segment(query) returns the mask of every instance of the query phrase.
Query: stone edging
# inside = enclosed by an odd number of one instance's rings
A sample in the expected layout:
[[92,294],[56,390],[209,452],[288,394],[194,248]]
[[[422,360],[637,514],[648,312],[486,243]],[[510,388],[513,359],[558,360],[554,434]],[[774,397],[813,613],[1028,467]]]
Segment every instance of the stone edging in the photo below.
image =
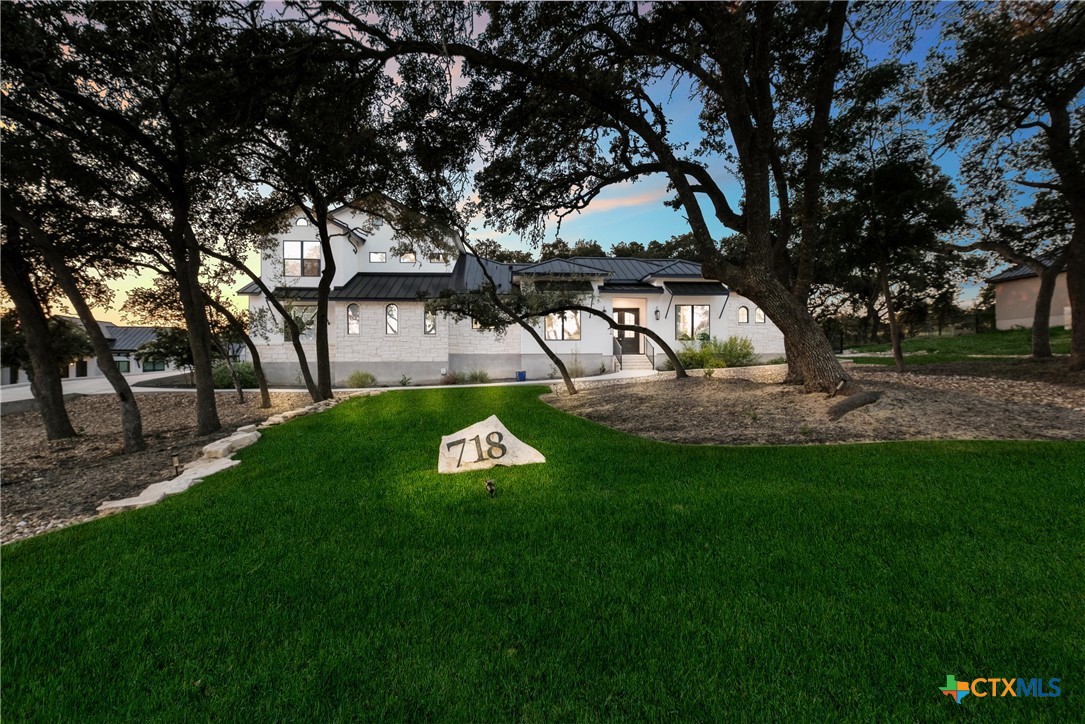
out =
[[248,425],[238,428],[232,435],[205,445],[200,458],[184,466],[184,470],[175,478],[150,485],[137,496],[118,500],[106,501],[97,507],[99,514],[107,514],[156,504],[168,496],[183,492],[209,476],[240,464],[233,456],[235,452],[255,443],[261,436],[259,430],[283,423],[293,418],[324,411],[348,399],[378,394],[382,391],[363,391],[330,400],[326,400],[270,417],[259,425]]

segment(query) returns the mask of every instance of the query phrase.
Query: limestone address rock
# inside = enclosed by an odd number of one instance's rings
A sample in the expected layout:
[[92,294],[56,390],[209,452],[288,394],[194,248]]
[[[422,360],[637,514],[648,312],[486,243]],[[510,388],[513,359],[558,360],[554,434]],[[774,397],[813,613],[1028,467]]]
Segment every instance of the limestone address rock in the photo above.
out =
[[494,414],[487,419],[447,436],[442,437],[439,452],[438,473],[457,473],[491,468],[495,466],[511,466],[546,462],[545,457],[535,449],[515,437]]

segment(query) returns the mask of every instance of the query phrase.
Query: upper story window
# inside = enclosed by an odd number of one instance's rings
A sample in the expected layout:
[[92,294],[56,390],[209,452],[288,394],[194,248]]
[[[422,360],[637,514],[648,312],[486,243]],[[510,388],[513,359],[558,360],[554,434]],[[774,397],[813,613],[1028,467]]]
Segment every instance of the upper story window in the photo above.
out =
[[755,312],[755,323],[764,324],[766,320],[765,315],[762,309],[756,307]]
[[285,241],[283,247],[284,275],[290,277],[314,277],[320,275],[320,242],[311,241]]
[[356,335],[360,334],[360,309],[358,304],[350,304],[347,308],[347,335]]
[[749,323],[749,309],[745,306],[741,306],[738,310],[738,324],[744,324]]
[[547,315],[545,319],[545,339],[550,340],[568,340],[575,341],[581,339],[581,320],[579,311],[564,311],[566,312]]
[[428,311],[428,310],[424,312],[424,335],[437,335],[437,316],[436,312]]
[[408,252],[400,255],[400,263],[406,263],[413,264],[417,262],[417,256],[415,252]]
[[308,226],[309,224],[307,219],[305,218],[298,218],[295,223],[296,226]]
[[432,255],[428,256],[427,260],[431,263],[449,264],[449,258],[448,254],[444,253],[439,253]]
[[369,259],[370,263],[385,263],[387,260],[387,256],[386,252],[369,252]]
[[710,305],[675,305],[675,339],[699,340],[700,335],[710,333]]
[[398,335],[398,306],[395,304],[389,304],[386,308],[386,334],[391,335]]

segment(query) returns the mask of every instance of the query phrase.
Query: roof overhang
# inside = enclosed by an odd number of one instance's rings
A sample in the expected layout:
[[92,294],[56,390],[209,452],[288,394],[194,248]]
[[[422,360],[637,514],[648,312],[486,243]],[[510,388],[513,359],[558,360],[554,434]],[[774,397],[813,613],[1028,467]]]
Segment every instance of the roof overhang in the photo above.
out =
[[702,281],[696,282],[683,281],[679,282],[667,282],[663,285],[672,296],[725,296],[729,295],[729,290],[721,282],[715,281]]

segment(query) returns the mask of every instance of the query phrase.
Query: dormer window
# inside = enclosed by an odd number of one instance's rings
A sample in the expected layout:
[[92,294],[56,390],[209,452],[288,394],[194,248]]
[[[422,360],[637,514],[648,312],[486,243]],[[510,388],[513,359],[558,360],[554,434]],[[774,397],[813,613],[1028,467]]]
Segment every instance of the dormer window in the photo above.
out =
[[315,277],[320,275],[320,242],[285,241],[283,248],[284,276],[291,277]]
[[304,218],[298,218],[295,223],[296,226],[308,226],[309,224],[307,219],[303,217]]

